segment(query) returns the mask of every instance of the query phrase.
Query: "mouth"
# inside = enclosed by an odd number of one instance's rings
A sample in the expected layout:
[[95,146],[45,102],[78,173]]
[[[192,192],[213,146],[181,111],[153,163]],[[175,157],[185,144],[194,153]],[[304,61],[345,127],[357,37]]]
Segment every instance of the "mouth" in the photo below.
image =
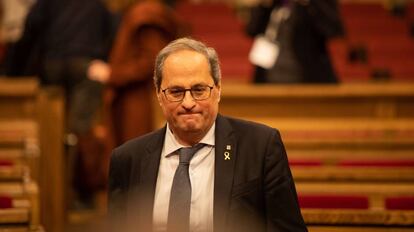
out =
[[181,117],[190,119],[193,118],[194,118],[200,115],[202,113],[196,112],[184,112],[177,114]]
[[201,113],[199,112],[194,112],[190,111],[188,112],[179,112],[178,115],[196,115]]

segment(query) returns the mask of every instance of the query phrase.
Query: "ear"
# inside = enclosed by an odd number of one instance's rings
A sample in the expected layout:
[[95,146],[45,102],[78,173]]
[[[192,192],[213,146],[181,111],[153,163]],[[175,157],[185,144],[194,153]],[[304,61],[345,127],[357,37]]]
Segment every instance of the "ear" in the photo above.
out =
[[162,95],[161,91],[157,91],[156,89],[157,92],[156,93],[158,102],[161,107],[162,107],[163,103],[162,105]]

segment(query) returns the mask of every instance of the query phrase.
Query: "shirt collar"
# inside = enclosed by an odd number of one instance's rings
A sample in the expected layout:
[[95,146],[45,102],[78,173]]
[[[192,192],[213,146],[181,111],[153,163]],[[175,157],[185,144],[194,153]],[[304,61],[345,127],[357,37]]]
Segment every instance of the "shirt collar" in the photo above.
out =
[[[168,122],[167,124],[164,147],[164,156],[168,156],[177,150],[186,146],[181,145],[175,138],[172,132],[169,127]],[[215,146],[215,121],[205,136],[201,139],[199,143],[202,143],[207,145],[208,146]]]

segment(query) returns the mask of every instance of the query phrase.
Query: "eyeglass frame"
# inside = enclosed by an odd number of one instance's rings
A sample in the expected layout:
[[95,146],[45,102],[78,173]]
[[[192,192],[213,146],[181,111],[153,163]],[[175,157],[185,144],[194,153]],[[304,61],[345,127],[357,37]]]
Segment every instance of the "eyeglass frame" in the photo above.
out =
[[168,101],[173,102],[179,102],[183,101],[186,95],[186,92],[189,91],[192,98],[196,101],[200,101],[205,100],[211,97],[211,92],[214,87],[214,84],[213,86],[205,85],[198,85],[198,87],[207,87],[209,90],[208,95],[206,98],[200,99],[195,98],[192,91],[197,85],[196,85],[189,88],[183,88],[179,91],[183,93],[182,98],[183,99],[177,100],[173,100],[169,99],[167,94],[166,91],[170,89],[176,88],[177,87],[169,88],[161,89],[161,90],[164,94],[164,95]]

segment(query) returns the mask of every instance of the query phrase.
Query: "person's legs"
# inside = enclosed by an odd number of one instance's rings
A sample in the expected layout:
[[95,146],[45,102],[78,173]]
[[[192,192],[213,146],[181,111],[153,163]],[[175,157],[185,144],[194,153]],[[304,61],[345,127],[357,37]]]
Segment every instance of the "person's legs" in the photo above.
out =
[[74,185],[80,201],[87,204],[86,206],[91,206],[94,193],[102,184],[96,176],[97,164],[98,166],[101,153],[101,147],[99,142],[95,137],[93,131],[93,125],[96,114],[101,106],[102,92],[103,87],[101,83],[87,79],[86,72],[90,59],[79,58],[69,60],[67,64],[66,71],[68,75],[67,83],[69,87],[68,90],[68,101],[70,106],[68,109],[68,130],[76,135],[77,139],[77,152],[70,157],[72,163],[70,169],[73,171],[72,176],[72,184]]
[[66,77],[65,66],[65,62],[64,60],[56,59],[48,59],[44,61],[44,64],[41,70],[41,84],[44,86],[59,86],[63,88],[65,88],[65,81]]

